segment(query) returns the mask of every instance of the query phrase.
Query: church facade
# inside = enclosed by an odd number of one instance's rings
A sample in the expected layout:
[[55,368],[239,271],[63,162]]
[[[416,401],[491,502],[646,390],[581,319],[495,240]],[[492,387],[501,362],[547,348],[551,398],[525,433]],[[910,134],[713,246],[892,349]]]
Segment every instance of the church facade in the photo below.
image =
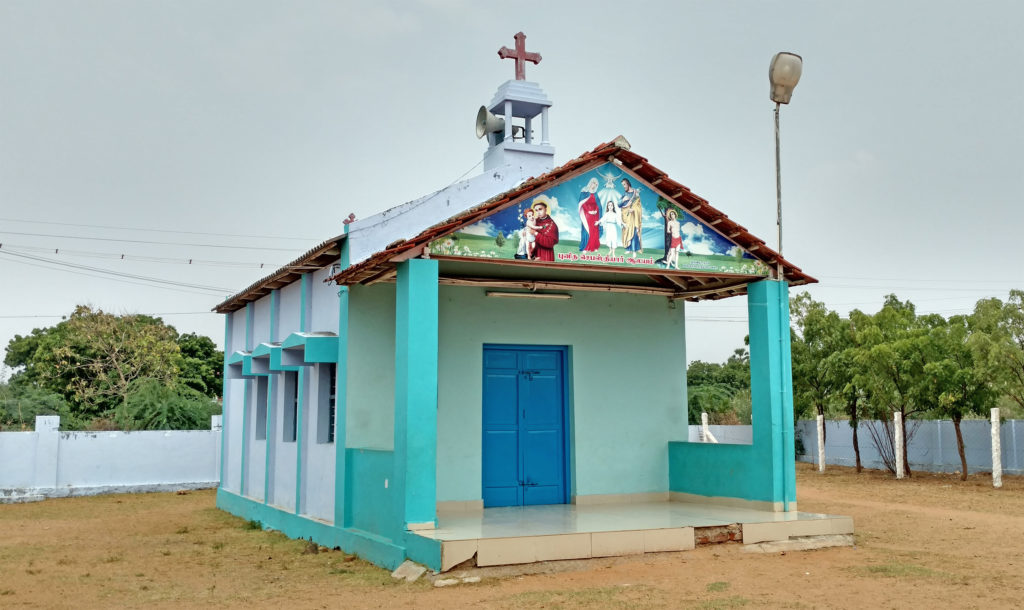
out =
[[[853,525],[839,518],[808,519],[796,510],[792,398],[790,378],[788,286],[815,281],[731,219],[631,150],[624,138],[616,138],[556,168],[547,134],[549,100],[536,84],[518,78],[503,84],[478,121],[478,135],[488,138],[483,174],[375,216],[345,224],[343,232],[215,307],[226,316],[223,456],[218,507],[296,537],[343,549],[392,569],[408,558],[440,571],[474,558],[481,565],[638,552],[692,548],[695,529],[714,521],[743,522],[745,542],[816,533],[846,533]],[[749,312],[753,444],[687,443],[685,302],[745,295]],[[517,50],[503,49],[521,65],[522,41],[517,35]],[[693,517],[697,505],[711,517]]]

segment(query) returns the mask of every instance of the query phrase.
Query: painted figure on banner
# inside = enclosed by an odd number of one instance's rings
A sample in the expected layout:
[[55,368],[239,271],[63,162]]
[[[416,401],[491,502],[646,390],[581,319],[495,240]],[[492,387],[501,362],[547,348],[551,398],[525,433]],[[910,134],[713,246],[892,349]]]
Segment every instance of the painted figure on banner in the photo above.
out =
[[619,229],[622,224],[621,215],[615,202],[609,201],[604,207],[605,211],[600,219],[603,241],[609,250],[609,256],[616,257],[616,251],[619,246]]
[[600,210],[596,194],[600,183],[596,177],[590,179],[579,195],[578,212],[581,224],[581,235],[579,246],[580,252],[596,252],[600,246],[599,230]]
[[519,232],[519,246],[515,258],[520,259],[529,259],[533,258],[536,246],[536,237],[539,228],[535,221],[535,213],[533,208],[528,208],[523,212],[524,225]]
[[440,236],[430,244],[431,252],[441,257],[454,256],[481,259],[513,259],[570,265],[686,270],[703,273],[719,272],[763,277],[770,273],[769,267],[706,222],[682,209],[666,196],[661,195],[642,179],[609,162],[545,187],[542,191],[510,204],[449,235]]
[[678,269],[678,256],[683,247],[680,226],[678,219],[678,214],[675,209],[670,209],[666,212],[667,226],[667,231],[669,238],[669,242],[666,249],[665,262],[666,268],[671,268]]
[[642,224],[643,212],[639,189],[634,188],[628,178],[622,178],[621,181],[624,191],[619,203],[623,226],[622,243],[627,256],[642,253]]
[[532,207],[535,217],[534,222],[536,230],[533,259],[543,261],[555,261],[554,246],[559,242],[559,235],[558,228],[554,221],[549,215],[549,208],[546,197],[542,195],[534,200]]
[[610,171],[597,174],[604,180],[604,187],[597,192],[597,197],[601,207],[604,210],[609,202],[614,203],[617,208],[621,200],[621,196],[616,187],[616,180],[623,174]]

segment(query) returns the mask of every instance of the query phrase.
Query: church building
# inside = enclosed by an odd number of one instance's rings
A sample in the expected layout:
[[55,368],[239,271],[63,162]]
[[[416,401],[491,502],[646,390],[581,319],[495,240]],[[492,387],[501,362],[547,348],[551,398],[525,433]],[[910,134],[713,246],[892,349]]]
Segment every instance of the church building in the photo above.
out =
[[[216,306],[225,316],[224,436],[218,507],[288,535],[343,549],[390,569],[410,558],[438,572],[470,561],[480,566],[691,549],[713,529],[746,543],[852,531],[851,519],[797,512],[787,287],[816,281],[617,137],[556,167],[549,133],[551,101],[537,83],[525,80],[525,62],[539,63],[519,32],[514,49],[502,48],[498,55],[515,60],[515,74],[478,113],[477,134],[488,142],[481,174],[365,219],[346,219],[341,233]],[[748,297],[753,443],[743,445],[688,442],[685,303],[741,296]]]

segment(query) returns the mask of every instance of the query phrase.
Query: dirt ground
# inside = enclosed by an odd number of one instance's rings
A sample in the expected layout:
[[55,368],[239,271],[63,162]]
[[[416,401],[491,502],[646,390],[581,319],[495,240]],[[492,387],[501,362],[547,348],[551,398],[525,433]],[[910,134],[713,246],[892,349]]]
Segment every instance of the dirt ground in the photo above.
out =
[[858,607],[883,608],[1019,608],[1024,598],[1024,477],[1005,477],[1003,490],[992,489],[989,478],[979,474],[962,483],[953,475],[916,474],[911,480],[896,481],[886,473],[832,467],[824,476],[798,463],[798,499],[801,510],[854,516],[856,547],[769,554],[742,553],[740,544],[713,545],[688,552],[540,564],[524,575],[521,570],[479,569],[482,582],[435,589],[426,579],[410,584],[393,582],[389,573],[339,551],[311,552],[316,546],[250,528],[248,523],[214,509],[214,493],[117,495],[51,500],[32,504],[0,505],[0,608],[194,607],[203,606],[317,608],[350,607],[450,608],[479,606],[501,608],[605,607],[618,608]]

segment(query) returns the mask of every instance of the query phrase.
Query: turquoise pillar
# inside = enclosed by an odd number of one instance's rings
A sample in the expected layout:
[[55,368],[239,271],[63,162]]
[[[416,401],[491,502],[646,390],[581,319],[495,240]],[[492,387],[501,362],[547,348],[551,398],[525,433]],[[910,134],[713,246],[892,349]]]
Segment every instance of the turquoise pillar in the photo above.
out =
[[334,494],[334,523],[336,527],[348,527],[350,523],[350,516],[345,509],[348,495],[346,448],[347,424],[347,374],[349,303],[349,286],[341,286],[338,293],[339,299],[338,338],[337,346],[335,412],[335,453]]
[[[339,300],[337,337],[337,347],[335,393],[335,461],[334,484],[334,526],[340,528],[350,527],[352,517],[346,509],[348,498],[347,459],[346,443],[347,433],[347,385],[348,373],[347,369],[349,312],[349,286],[340,286],[338,293]],[[349,265],[349,244],[347,238],[341,243],[340,268],[345,270]],[[345,233],[348,233],[348,225],[345,225]]]
[[[305,444],[305,419],[307,407],[306,388],[307,367],[301,366],[297,374],[298,392],[296,445],[295,514],[301,514],[302,486],[302,474],[303,455]],[[308,316],[309,296],[312,274],[307,272],[301,276],[300,283],[300,320],[299,331],[304,332],[308,330]]]
[[[244,378],[242,421],[242,438],[239,495],[245,495],[246,489],[246,482],[249,464],[248,447],[250,412],[250,387],[252,383],[249,378]],[[244,348],[246,352],[251,352],[252,348],[253,314],[253,303],[249,301],[246,305],[245,343]],[[229,357],[226,345],[225,347],[225,358]]]
[[[273,475],[274,461],[276,457],[274,449],[276,443],[274,422],[276,402],[276,383],[278,376],[270,373],[267,377],[267,397],[265,461],[264,470],[264,490],[263,503],[269,504],[273,487]],[[278,342],[278,322],[280,302],[280,289],[273,289],[270,295],[269,343]]]
[[770,469],[772,501],[788,511],[791,503],[795,503],[795,460],[788,287],[785,282],[766,280],[748,285],[748,302],[753,440],[753,444],[759,460]]
[[227,438],[229,402],[229,369],[228,360],[231,356],[232,334],[232,314],[228,313],[223,315],[225,320],[224,359],[222,369],[222,418],[220,462],[219,473],[219,487],[223,488],[225,483],[227,444]]
[[396,342],[394,442],[394,480],[399,512],[405,529],[432,528],[436,523],[437,380],[438,366],[438,261],[430,259],[412,259],[398,264],[396,296]]

